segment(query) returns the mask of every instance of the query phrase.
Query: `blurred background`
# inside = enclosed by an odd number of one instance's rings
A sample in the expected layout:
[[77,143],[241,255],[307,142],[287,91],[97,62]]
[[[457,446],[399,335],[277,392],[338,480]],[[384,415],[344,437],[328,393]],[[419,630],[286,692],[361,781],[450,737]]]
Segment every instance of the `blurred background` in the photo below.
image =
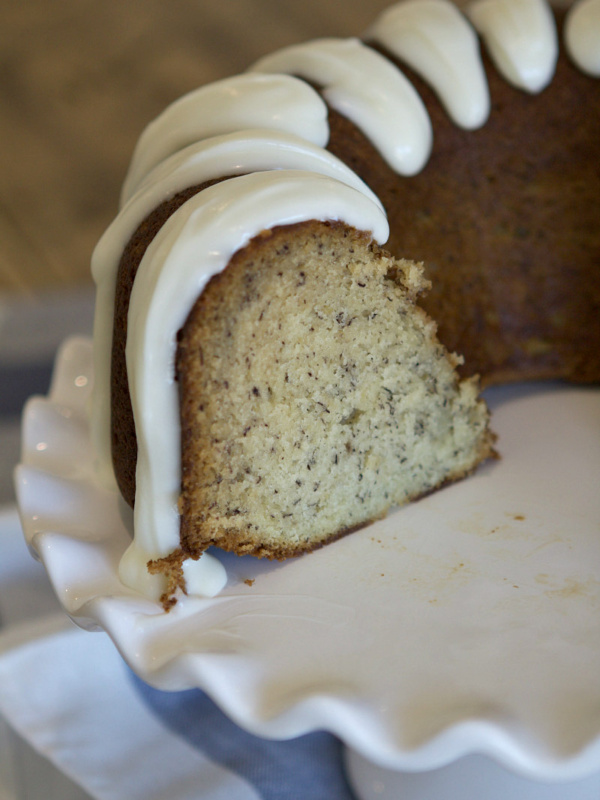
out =
[[89,285],[89,257],[95,243],[115,213],[119,189],[135,142],[144,125],[180,95],[201,85],[245,70],[256,59],[278,48],[315,37],[360,35],[380,11],[389,5],[389,0],[231,0],[218,3],[213,0],[109,0],[99,3],[88,0],[2,0],[0,34],[0,293],[26,295]]

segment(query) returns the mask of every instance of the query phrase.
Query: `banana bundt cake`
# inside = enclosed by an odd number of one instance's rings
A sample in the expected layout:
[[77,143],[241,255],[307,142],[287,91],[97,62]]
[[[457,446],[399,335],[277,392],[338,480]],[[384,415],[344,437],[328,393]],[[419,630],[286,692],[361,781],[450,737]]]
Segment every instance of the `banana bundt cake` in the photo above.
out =
[[[479,384],[547,377],[596,382],[600,377],[600,101],[600,0],[581,0],[565,17],[556,17],[543,0],[477,0],[465,16],[446,0],[407,0],[386,12],[360,40],[321,40],[266,56],[245,74],[206,86],[173,103],[141,136],[124,185],[121,211],[98,245],[91,265],[97,286],[93,431],[100,476],[115,483],[134,512],[134,541],[120,563],[123,581],[171,606],[178,590],[211,594],[224,582],[220,566],[206,551],[210,546],[277,559],[307,552],[385,515],[389,509],[467,475],[494,452],[486,405],[479,395]],[[478,31],[488,52],[481,56]]]

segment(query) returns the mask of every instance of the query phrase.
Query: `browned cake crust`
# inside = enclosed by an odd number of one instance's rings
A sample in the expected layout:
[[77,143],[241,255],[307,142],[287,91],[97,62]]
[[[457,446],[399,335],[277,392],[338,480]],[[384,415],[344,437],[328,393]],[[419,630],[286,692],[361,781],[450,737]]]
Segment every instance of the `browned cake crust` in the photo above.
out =
[[[432,155],[424,169],[414,177],[398,177],[355,125],[332,110],[330,114],[331,137],[328,148],[350,166],[380,196],[390,221],[391,236],[386,246],[395,256],[424,261],[433,288],[422,304],[439,324],[439,336],[449,349],[465,355],[463,374],[479,374],[485,384],[521,380],[559,378],[583,382],[600,382],[600,108],[598,80],[581,73],[562,52],[551,85],[535,96],[511,87],[482,52],[493,104],[490,117],[481,130],[465,131],[452,122],[429,86],[404,65],[400,65],[423,99],[432,120],[434,143]],[[558,16],[559,37],[564,17]]]

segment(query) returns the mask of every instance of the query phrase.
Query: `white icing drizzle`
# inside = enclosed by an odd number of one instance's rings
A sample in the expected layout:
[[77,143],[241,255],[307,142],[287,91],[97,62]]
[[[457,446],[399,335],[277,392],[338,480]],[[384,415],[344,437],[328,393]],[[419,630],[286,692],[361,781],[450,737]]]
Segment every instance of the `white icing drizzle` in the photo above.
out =
[[531,93],[537,93],[547,86],[553,77],[558,56],[558,41],[554,16],[545,0],[479,0],[467,8],[468,16],[485,41],[491,57],[500,72],[509,83]]
[[319,146],[325,146],[328,140],[327,109],[322,99],[306,83],[291,76],[275,75],[244,74],[210,84],[188,94],[173,103],[144,130],[135,149],[122,192],[121,203],[125,202],[135,191],[143,177],[162,160],[188,145],[205,138],[241,130],[261,127],[293,133]]
[[[170,217],[149,246],[140,265],[131,296],[128,320],[129,332],[126,350],[127,365],[138,446],[134,519],[135,538],[126,556],[127,569],[122,576],[125,580],[136,579],[149,559],[167,555],[179,546],[179,518],[177,504],[180,492],[180,426],[177,388],[174,373],[177,333],[184,323],[194,303],[211,277],[224,269],[234,253],[246,245],[260,230],[307,220],[341,220],[358,229],[371,231],[376,241],[385,242],[390,231],[382,208],[361,192],[329,177],[303,171],[279,170],[251,174],[223,181],[192,197]],[[140,592],[147,587],[138,585]]]
[[[266,129],[250,129],[210,138],[187,147],[167,159],[150,172],[140,185],[137,195],[143,196],[149,188],[152,195],[146,202],[156,202],[160,195],[165,199],[185,188],[213,179],[233,176],[255,171],[275,169],[296,169],[315,172],[331,177],[349,185],[369,196],[371,200],[383,208],[381,202],[370,188],[343,162],[330,152],[294,134]],[[149,206],[147,213],[155,206]]]
[[138,191],[126,204],[96,246],[92,259],[92,274],[97,286],[94,328],[94,363],[95,379],[93,395],[92,434],[99,478],[107,486],[114,486],[114,476],[111,459],[110,426],[110,381],[113,310],[118,267],[123,250],[140,223],[162,202],[182,190],[212,179],[271,169],[296,169],[323,174],[347,184],[366,195],[375,203],[381,205],[374,193],[342,162],[329,152],[291,134],[266,130],[251,130],[212,138],[195,144],[176,153],[157,167],[143,180]]
[[321,39],[281,50],[258,61],[250,69],[260,72],[283,72],[299,76],[319,85],[328,104],[356,124],[375,145],[391,167],[400,174],[413,175],[421,170],[429,157],[432,139],[431,124],[423,103],[414,88],[400,71],[386,58],[356,39]]
[[566,48],[571,59],[583,72],[595,77],[600,77],[600,0],[579,0],[569,11],[566,17],[564,35]]
[[472,27],[458,9],[451,3],[444,0],[407,0],[386,10],[366,33],[367,37],[381,44],[402,61],[406,63],[432,86],[454,122],[462,128],[474,129],[483,125],[488,116],[490,105],[488,87],[480,55],[478,39]]

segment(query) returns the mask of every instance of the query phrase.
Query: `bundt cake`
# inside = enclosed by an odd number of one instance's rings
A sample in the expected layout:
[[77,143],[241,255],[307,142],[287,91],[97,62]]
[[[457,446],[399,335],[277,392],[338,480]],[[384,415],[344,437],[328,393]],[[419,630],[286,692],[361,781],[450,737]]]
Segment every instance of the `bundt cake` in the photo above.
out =
[[[600,0],[583,0],[558,22],[543,0],[478,0],[464,17],[448,0],[407,0],[386,12],[360,40],[322,40],[285,50],[261,60],[245,74],[201,88],[174,103],[140,136],[124,186],[121,211],[96,248],[91,269],[97,284],[94,363],[93,435],[101,477],[115,483],[134,512],[134,541],[120,563],[124,582],[171,605],[178,589],[207,594],[217,592],[225,579],[219,563],[204,551],[213,545],[241,554],[283,558],[311,550],[386,514],[389,509],[462,477],[494,453],[487,408],[478,395],[479,382],[554,377],[593,382],[600,377],[600,155],[598,83],[600,72]],[[557,53],[560,32],[568,45],[568,56]],[[492,57],[479,54],[478,29]]]

